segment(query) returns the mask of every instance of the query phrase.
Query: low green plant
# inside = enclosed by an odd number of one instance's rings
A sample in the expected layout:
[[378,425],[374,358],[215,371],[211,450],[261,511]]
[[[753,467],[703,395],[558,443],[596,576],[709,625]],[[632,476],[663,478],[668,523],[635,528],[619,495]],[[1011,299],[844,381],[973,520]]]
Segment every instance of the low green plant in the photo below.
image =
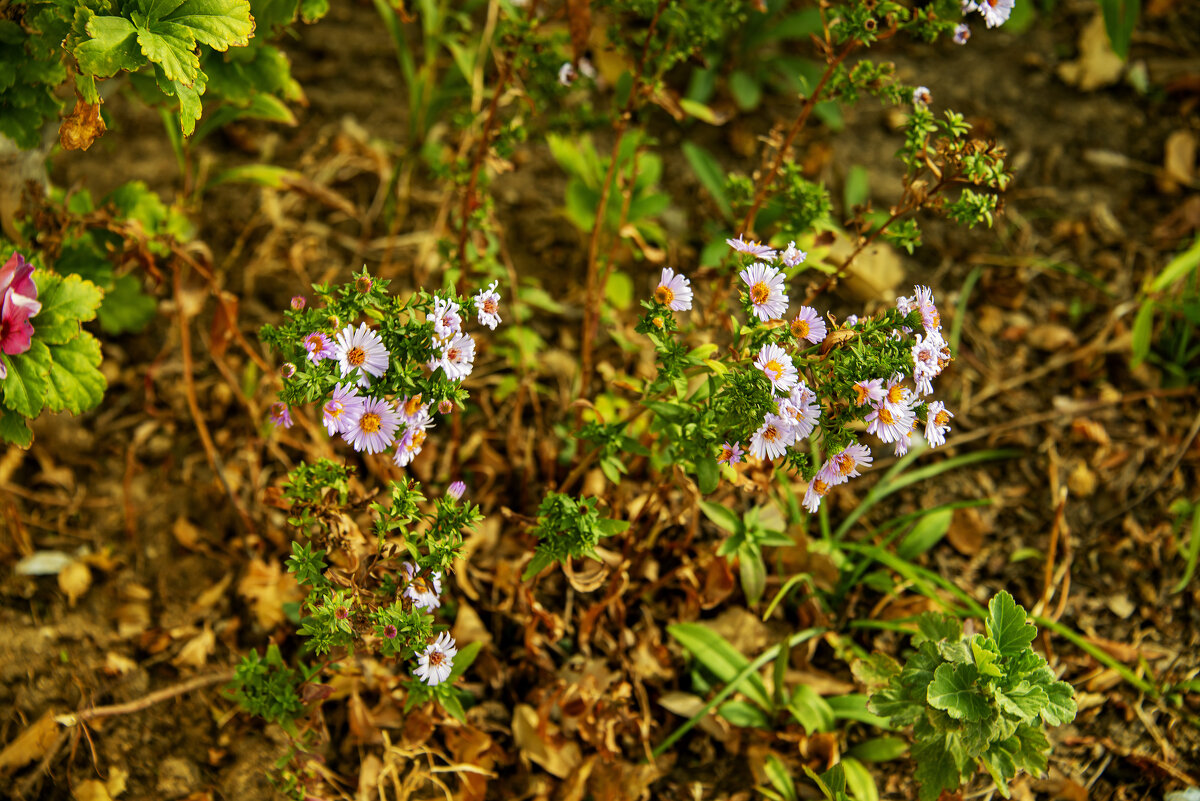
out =
[[1196,334],[1200,327],[1200,236],[1187,249],[1177,255],[1158,273],[1148,278],[1140,293],[1138,312],[1132,324],[1132,366],[1136,367],[1145,361],[1163,370],[1163,382],[1168,386],[1194,386],[1200,379],[1200,338]]
[[1046,770],[1050,746],[1044,729],[1072,722],[1077,708],[1071,684],[1057,680],[1044,658],[1031,649],[1037,630],[1009,593],[1001,592],[990,601],[983,634],[965,634],[959,619],[930,612],[918,618],[919,631],[912,638],[914,649],[903,664],[880,652],[855,664],[856,673],[865,683],[881,687],[870,696],[870,711],[889,719],[893,726],[913,726],[913,750],[920,801],[936,801],[943,790],[954,792],[981,767],[989,773],[1002,795],[1009,797],[1008,784],[1021,770],[1038,776]]
[[540,541],[532,560],[522,574],[522,580],[528,580],[552,564],[565,562],[568,558],[597,557],[595,550],[601,539],[622,532],[629,527],[629,522],[601,517],[596,498],[576,498],[562,493],[550,492],[544,498],[539,508],[537,522],[533,532]]

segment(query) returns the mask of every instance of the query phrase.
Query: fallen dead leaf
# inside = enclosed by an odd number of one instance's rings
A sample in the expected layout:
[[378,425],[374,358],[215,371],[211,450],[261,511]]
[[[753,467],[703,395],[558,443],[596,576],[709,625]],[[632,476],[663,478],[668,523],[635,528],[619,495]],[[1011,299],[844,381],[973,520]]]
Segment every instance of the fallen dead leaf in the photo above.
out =
[[[905,272],[900,256],[894,248],[884,242],[875,242],[859,253],[840,279],[842,287],[856,299],[864,301],[877,300],[891,302],[895,299],[897,286],[904,280]],[[830,261],[838,266],[853,253],[856,246],[849,236],[839,235],[830,249]]]
[[48,710],[41,718],[27,728],[0,753],[0,774],[16,769],[42,758],[57,738],[60,729],[52,710]]
[[1058,351],[1064,348],[1072,347],[1077,344],[1077,337],[1074,331],[1063,325],[1052,323],[1043,323],[1030,328],[1025,334],[1025,340],[1032,347],[1045,351]]
[[1112,50],[1106,30],[1102,14],[1097,13],[1081,32],[1078,43],[1080,55],[1077,60],[1061,64],[1058,68],[1058,76],[1067,83],[1076,86],[1086,92],[1115,83],[1121,77],[1125,64]]
[[294,577],[283,571],[277,563],[269,564],[259,559],[255,559],[249,565],[246,574],[239,583],[238,592],[250,601],[256,618],[260,626],[269,631],[275,628],[286,620],[284,605],[300,601],[304,597]]
[[175,521],[172,527],[172,533],[178,543],[185,548],[192,550],[196,549],[197,545],[202,542],[202,538],[200,530],[184,516],[179,516]]
[[86,564],[74,560],[60,571],[57,578],[59,587],[67,597],[69,606],[73,608],[80,597],[85,594],[92,584],[92,578],[90,570]]
[[[703,708],[705,700],[693,694],[677,691],[672,691],[663,694],[659,699],[658,703],[670,712],[684,719],[689,719]],[[724,742],[729,738],[730,732],[729,724],[711,712],[699,720],[698,724],[701,729],[720,742]]]
[[582,758],[578,744],[571,742],[557,743],[558,727],[552,723],[546,723],[544,736],[539,730],[538,714],[535,708],[527,704],[518,704],[514,710],[512,725],[513,738],[522,755],[540,766],[551,774],[561,779],[565,779],[580,765]]
[[232,573],[227,573],[221,580],[205,591],[194,601],[189,610],[193,614],[201,614],[208,611],[225,595],[232,580]]
[[971,556],[978,554],[983,545],[986,534],[990,531],[990,527],[976,508],[968,507],[954,510],[947,534],[947,539],[954,548],[964,555]]
[[206,624],[202,632],[187,642],[172,661],[175,666],[189,666],[195,668],[202,668],[207,664],[208,658],[215,650],[215,636],[210,626]]
[[105,783],[94,779],[90,779],[81,782],[74,786],[72,795],[76,801],[112,801],[112,797]]
[[1097,479],[1095,473],[1082,461],[1078,461],[1067,478],[1067,484],[1072,494],[1081,497],[1088,497],[1094,493],[1097,487]]
[[1163,172],[1158,185],[1165,192],[1176,194],[1182,186],[1190,186],[1196,178],[1197,139],[1195,134],[1187,130],[1179,130],[1171,133],[1166,139]]
[[123,676],[135,669],[138,665],[134,660],[114,652],[108,652],[105,659],[104,672],[113,676]]

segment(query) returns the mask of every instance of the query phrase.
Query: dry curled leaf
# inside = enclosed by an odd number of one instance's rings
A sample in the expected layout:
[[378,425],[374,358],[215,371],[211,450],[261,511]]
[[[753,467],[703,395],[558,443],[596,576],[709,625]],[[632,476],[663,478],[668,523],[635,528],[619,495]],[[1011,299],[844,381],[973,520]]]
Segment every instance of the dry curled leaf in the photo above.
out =
[[61,121],[59,134],[61,146],[66,150],[86,150],[107,130],[100,112],[100,104],[90,104],[78,97],[76,104],[72,112]]
[[83,562],[73,561],[61,570],[57,577],[59,587],[67,597],[69,606],[73,608],[78,600],[90,588],[92,581],[90,569]]
[[43,757],[54,742],[59,732],[59,727],[52,710],[48,710],[41,718],[29,726],[0,752],[0,774],[19,768]]

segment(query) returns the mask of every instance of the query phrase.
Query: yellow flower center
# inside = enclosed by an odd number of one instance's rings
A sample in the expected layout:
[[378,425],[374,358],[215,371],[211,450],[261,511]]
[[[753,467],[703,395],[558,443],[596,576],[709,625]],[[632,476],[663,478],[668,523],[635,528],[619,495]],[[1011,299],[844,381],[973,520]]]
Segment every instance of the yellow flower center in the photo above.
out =
[[776,360],[773,359],[768,361],[764,367],[764,371],[775,380],[777,380],[781,377],[783,370],[782,365]]
[[446,660],[445,654],[442,651],[434,650],[428,654],[427,660],[429,665],[434,667],[442,665]]
[[421,447],[426,438],[426,433],[423,431],[416,431],[413,436],[411,442],[407,448],[408,451],[415,451]]
[[458,362],[460,355],[460,350],[457,348],[452,347],[446,351],[446,359],[451,362]]
[[663,329],[664,327],[664,323],[663,319],[659,317],[655,317],[652,321],[656,328]]
[[360,418],[359,426],[362,431],[369,434],[377,432],[380,428],[381,424],[381,418],[377,413],[368,412]]
[[793,336],[798,339],[802,339],[807,337],[811,331],[811,327],[809,321],[798,318],[792,322],[791,329]]
[[483,309],[486,314],[495,314],[498,308],[498,304],[496,300],[489,298],[483,302]]
[[732,453],[731,448],[723,447],[720,455],[719,460],[726,461],[730,460],[732,457]]
[[887,400],[892,403],[900,403],[903,399],[903,387],[898,384],[889,388],[887,392]]
[[824,482],[818,478],[813,481],[812,487],[815,493],[819,496],[823,496],[828,492],[829,486]]
[[888,425],[892,425],[895,421],[895,420],[891,412],[885,407],[881,407],[879,410],[878,415],[879,420]]
[[432,585],[428,578],[422,576],[418,576],[412,580],[412,585],[417,593],[424,594],[432,591]]
[[841,454],[836,458],[839,475],[846,476],[853,472],[856,466],[856,462],[853,457],[845,454]]
[[331,401],[326,404],[325,409],[326,413],[332,418],[339,419],[344,410],[344,405],[339,401]]
[[868,394],[868,390],[866,386],[862,384],[854,384],[853,388],[856,394],[856,405],[862,405],[867,402]]
[[366,354],[362,348],[358,347],[354,347],[347,352],[346,357],[347,363],[353,367],[359,367],[365,362]]
[[773,442],[779,438],[779,433],[776,427],[772,425],[766,427],[762,439],[767,442]]
[[765,303],[770,296],[770,289],[767,283],[761,281],[754,284],[750,290],[750,295],[752,302],[756,305],[761,305]]
[[657,302],[664,305],[668,305],[673,302],[675,296],[673,291],[666,285],[659,285],[655,291],[655,298]]
[[935,416],[934,421],[936,425],[940,427],[948,425],[950,418],[949,414],[943,410],[938,412]]
[[417,413],[421,405],[423,395],[419,394],[412,397],[404,404],[404,412],[406,415],[411,417]]

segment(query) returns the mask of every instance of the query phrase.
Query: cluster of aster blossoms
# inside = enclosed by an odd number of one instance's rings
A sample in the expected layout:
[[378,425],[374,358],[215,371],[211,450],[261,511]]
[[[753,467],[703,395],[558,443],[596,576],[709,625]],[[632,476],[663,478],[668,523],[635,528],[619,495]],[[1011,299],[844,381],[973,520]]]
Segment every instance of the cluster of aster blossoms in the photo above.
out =
[[[433,404],[424,400],[420,394],[396,398],[376,397],[367,393],[373,382],[387,374],[392,356],[379,332],[364,323],[343,327],[333,339],[321,331],[313,331],[302,338],[302,343],[308,361],[315,365],[331,359],[340,378],[322,409],[322,422],[330,436],[340,436],[357,451],[369,454],[383,453],[394,446],[392,457],[396,466],[407,467],[421,451],[429,431],[434,427]],[[476,350],[475,339],[463,330],[464,311],[456,301],[435,296],[432,310],[427,313],[426,322],[434,325],[427,368],[433,375],[440,369],[446,381],[462,381],[473,371]],[[498,282],[494,281],[472,299],[479,324],[494,330],[501,321]],[[271,421],[285,429],[293,424],[290,408],[282,402],[272,406]],[[443,414],[451,413],[454,404],[445,399],[435,410]],[[284,379],[295,374],[296,366],[289,364],[283,367]],[[301,296],[292,301],[293,309],[302,310],[306,303]]]
[[[26,262],[20,254],[14,252],[0,270],[0,351],[7,355],[17,355],[30,350],[34,329],[30,320],[41,310],[41,303],[37,300],[38,290],[33,278],[34,266]],[[0,379],[7,378],[7,363],[0,358]]]

